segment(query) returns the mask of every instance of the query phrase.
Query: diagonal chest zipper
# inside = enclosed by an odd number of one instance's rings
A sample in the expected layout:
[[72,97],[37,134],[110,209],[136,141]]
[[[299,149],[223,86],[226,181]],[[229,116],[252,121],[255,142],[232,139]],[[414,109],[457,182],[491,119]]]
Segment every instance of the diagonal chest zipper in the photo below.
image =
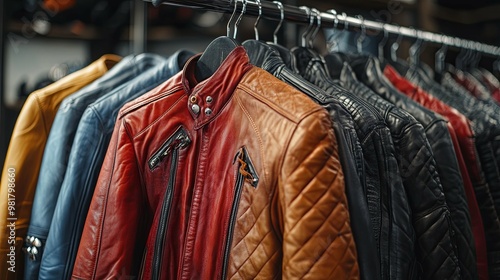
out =
[[162,162],[171,157],[168,184],[165,193],[161,208],[158,228],[155,241],[155,245],[153,255],[153,260],[152,279],[160,279],[162,255],[167,228],[175,183],[179,157],[179,151],[187,147],[191,142],[189,136],[183,127],[181,125],[174,133],[171,137],[169,137],[156,153],[151,157],[148,163],[151,170],[155,169]]
[[222,271],[222,275],[221,279],[226,279],[227,275],[227,269],[232,241],[233,234],[236,221],[236,218],[241,194],[245,181],[249,182],[252,187],[256,188],[259,182],[259,178],[257,174],[253,164],[248,154],[246,147],[241,147],[238,151],[234,157],[233,164],[238,164],[237,176],[234,191],[234,197],[230,217],[229,224],[225,246],[224,251],[224,255]]

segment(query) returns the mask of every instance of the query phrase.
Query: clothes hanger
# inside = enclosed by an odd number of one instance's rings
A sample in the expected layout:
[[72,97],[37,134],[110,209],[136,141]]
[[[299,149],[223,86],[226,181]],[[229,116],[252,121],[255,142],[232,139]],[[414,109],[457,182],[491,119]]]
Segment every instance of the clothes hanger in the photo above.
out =
[[361,21],[361,28],[362,32],[360,34],[357,39],[356,46],[357,44],[357,50],[358,54],[362,54],[363,52],[363,43],[366,37],[366,28],[364,23],[364,19],[361,15],[357,15],[357,16]]
[[[237,24],[235,23],[234,33],[233,37],[230,37],[230,24],[236,12],[238,0],[234,0],[234,9],[232,14],[228,22],[227,27],[227,36],[221,36],[213,40],[207,47],[197,62],[195,72],[195,76],[198,81],[202,81],[213,75],[227,57],[233,50],[239,46],[239,44],[236,40],[237,28]],[[242,11],[239,20],[240,20],[246,9],[247,0],[244,0],[243,5]]]
[[423,42],[422,38],[418,35],[418,31],[414,31],[417,33],[417,38],[414,43],[410,46],[409,53],[409,61],[410,67],[415,68],[420,64],[420,54],[423,48]]
[[440,82],[445,71],[445,62],[446,54],[448,49],[448,45],[444,42],[444,35],[441,35],[443,39],[443,43],[441,47],[435,54],[435,65],[434,69],[435,75],[435,81]]
[[391,46],[390,53],[390,57],[393,62],[394,62],[398,61],[397,52],[397,51],[399,48],[400,44],[402,40],[402,35],[400,31],[400,28],[402,27],[398,27],[398,36],[396,40]]
[[337,29],[339,20],[338,19],[338,15],[336,10],[333,9],[327,10],[327,12],[332,14],[334,18],[334,25],[330,37],[326,40],[328,52],[330,52],[339,51],[338,47],[338,43],[334,40],[333,41],[334,35],[334,33]]
[[386,24],[384,23],[382,27],[382,29],[384,33],[382,40],[379,42],[378,47],[378,57],[380,61],[384,61],[385,55],[385,46],[389,38],[387,29],[385,27]]
[[273,42],[267,42],[267,44],[277,51],[283,60],[284,64],[291,69],[293,69],[292,65],[294,65],[294,58],[291,53],[289,49],[283,46],[278,43],[278,37],[277,35],[283,23],[284,19],[284,8],[283,4],[279,1],[273,1],[272,3],[276,4],[278,8],[280,11],[280,20],[278,24],[273,33]]
[[262,7],[261,0],[256,0],[257,4],[258,4],[258,8],[259,12],[258,16],[254,24],[255,40],[258,41],[259,41],[259,34],[258,27],[257,27],[259,22],[262,15]]

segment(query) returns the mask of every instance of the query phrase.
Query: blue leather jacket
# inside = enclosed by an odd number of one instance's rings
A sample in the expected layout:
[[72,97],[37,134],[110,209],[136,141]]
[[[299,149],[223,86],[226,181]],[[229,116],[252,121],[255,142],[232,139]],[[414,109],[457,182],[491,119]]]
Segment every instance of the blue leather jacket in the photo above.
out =
[[[126,101],[144,92],[143,88],[155,86],[180,70],[174,62],[178,60],[173,57],[168,61],[158,55],[142,54],[135,56],[129,56],[111,70],[109,74],[64,101],[51,133],[56,149],[50,152],[46,150],[41,173],[47,181],[39,180],[27,240],[28,248],[37,247],[37,254],[30,250],[25,271],[27,279],[60,279],[67,278],[71,271],[76,249],[79,243],[79,232],[85,220],[86,212],[84,205],[88,208],[93,189],[91,189],[86,203],[85,196],[74,196],[74,190],[81,192],[86,188],[94,186],[107,145],[104,135],[111,134],[117,111]],[[62,209],[69,197],[79,200],[73,204],[71,209]],[[100,103],[104,104],[98,115],[90,113]],[[50,242],[50,233],[54,230],[54,237],[58,242]],[[111,129],[105,129],[110,125],[100,124],[100,122],[112,122]],[[132,85],[141,83],[132,90],[124,85]],[[44,166],[52,171],[43,172]],[[54,181],[54,170],[58,175]],[[96,119],[89,121],[89,115]],[[51,253],[44,256],[44,251]],[[73,234],[78,236],[75,241]],[[105,104],[102,100],[109,100]],[[86,151],[81,155],[81,150]]]

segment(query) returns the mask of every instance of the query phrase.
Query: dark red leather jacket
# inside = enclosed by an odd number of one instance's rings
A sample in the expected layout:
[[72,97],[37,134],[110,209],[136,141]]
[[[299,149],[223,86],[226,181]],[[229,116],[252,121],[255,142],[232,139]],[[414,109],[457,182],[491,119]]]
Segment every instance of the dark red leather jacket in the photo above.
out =
[[451,126],[450,132],[463,178],[467,199],[476,249],[477,262],[480,279],[488,279],[487,253],[484,228],[478,201],[476,200],[475,187],[483,188],[486,183],[479,165],[479,160],[475,148],[474,139],[474,135],[467,118],[454,109],[445,104],[427,93],[417,86],[411,83],[397,73],[389,64],[384,69],[384,74],[398,90],[424,106],[447,118]]
[[338,158],[337,145],[328,113],[304,95],[261,69],[251,66],[243,48],[238,46],[228,57],[213,76],[201,82],[196,82],[194,73],[198,56],[189,61],[183,71],[156,89],[122,108],[98,182],[86,222],[73,273],[73,279],[111,279],[138,275],[142,279],[359,279],[355,245],[351,231],[342,170]]

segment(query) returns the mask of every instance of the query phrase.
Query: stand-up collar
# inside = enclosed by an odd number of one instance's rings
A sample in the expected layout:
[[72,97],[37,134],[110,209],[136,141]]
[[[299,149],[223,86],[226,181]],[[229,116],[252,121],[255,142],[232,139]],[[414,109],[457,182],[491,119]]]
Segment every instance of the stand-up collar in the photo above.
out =
[[183,86],[188,98],[187,107],[195,121],[195,129],[199,129],[205,124],[217,117],[231,97],[236,87],[245,73],[252,68],[244,48],[240,46],[232,51],[222,63],[212,76],[203,81],[198,82],[195,77],[196,64],[201,55],[193,56],[186,64],[183,70],[182,77]]

